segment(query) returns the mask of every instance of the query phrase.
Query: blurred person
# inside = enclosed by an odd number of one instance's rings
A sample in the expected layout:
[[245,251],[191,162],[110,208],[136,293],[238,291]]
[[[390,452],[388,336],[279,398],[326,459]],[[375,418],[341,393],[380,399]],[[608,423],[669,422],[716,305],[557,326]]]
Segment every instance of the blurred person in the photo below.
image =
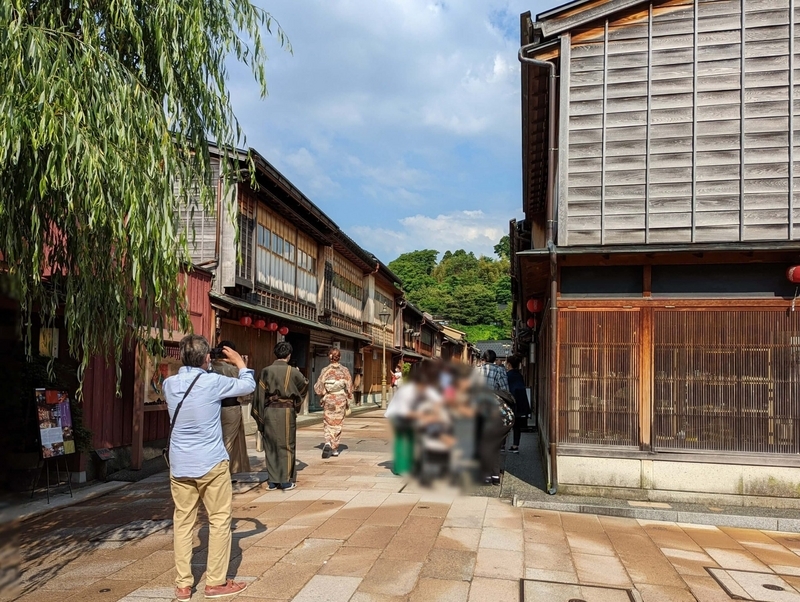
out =
[[298,369],[289,365],[293,349],[290,343],[283,341],[274,346],[274,354],[277,359],[273,364],[263,369],[260,376],[251,414],[256,421],[263,438],[268,477],[268,488],[271,492],[279,487],[284,490],[296,488],[296,414],[300,411],[308,386],[308,381]]
[[392,375],[392,383],[391,383],[393,391],[394,392],[403,385],[403,373],[402,368],[403,364],[400,361],[396,366]]
[[180,601],[190,600],[194,581],[192,570],[193,536],[199,503],[203,503],[209,519],[209,538],[205,593],[206,598],[226,596],[241,593],[248,585],[227,579],[231,548],[232,489],[228,455],[222,438],[221,404],[223,399],[251,394],[256,386],[252,370],[248,370],[242,357],[230,347],[222,347],[222,354],[239,371],[236,378],[208,372],[210,346],[204,336],[188,335],[181,340],[180,351],[182,366],[177,374],[165,379],[163,389],[171,422],[167,449],[170,472],[170,487],[174,505],[174,555],[177,574],[175,596]]
[[478,452],[481,475],[485,484],[500,485],[500,463],[501,445],[512,428],[514,421],[514,415],[510,405],[514,403],[514,399],[508,392],[489,389],[485,387],[478,387],[474,393],[477,412],[479,419],[479,435]]
[[393,461],[392,472],[397,475],[403,475],[408,474],[412,471],[414,463],[414,430],[413,413],[419,397],[419,391],[413,381],[400,386],[392,397],[384,415],[392,425],[394,437]]
[[508,370],[507,375],[510,391],[516,404],[511,408],[514,412],[513,435],[513,445],[508,449],[512,453],[519,454],[519,446],[522,426],[530,415],[531,410],[524,378],[520,370],[521,360],[520,356],[510,356],[507,361]]
[[506,371],[503,367],[499,366],[495,363],[497,359],[496,353],[492,350],[488,348],[481,357],[481,362],[475,371],[475,385],[494,390],[498,390],[509,391],[509,386]]
[[394,454],[393,473],[400,475],[408,474],[416,471],[418,456],[417,452],[419,437],[416,431],[417,409],[433,391],[429,391],[430,387],[430,369],[426,366],[417,365],[410,371],[410,381],[400,386],[390,401],[385,416],[393,426],[394,432]]
[[453,434],[453,423],[442,395],[431,386],[426,386],[423,391],[422,395],[415,407],[413,413],[415,428],[419,438],[420,464],[418,474],[420,481],[423,485],[430,485],[434,479],[444,476],[450,466],[451,452],[455,444],[455,438]]
[[323,409],[323,425],[325,441],[322,453],[322,458],[327,459],[331,456],[338,457],[339,453],[338,448],[346,411],[353,397],[351,376],[347,368],[340,364],[341,354],[339,349],[331,348],[328,353],[330,364],[324,368],[314,386],[314,390],[321,398]]
[[[247,447],[241,406],[241,397],[231,397],[222,400],[221,419],[223,440],[230,459],[230,470],[231,474],[251,471]],[[238,377],[238,370],[229,359],[223,356],[212,359],[210,370],[217,374],[234,378]],[[225,340],[218,343],[218,348],[227,347],[235,351],[236,347],[233,342]]]
[[476,455],[476,443],[477,429],[475,408],[473,404],[471,377],[471,367],[463,364],[457,364],[450,367],[452,380],[451,385],[445,393],[445,399],[450,413],[455,440],[454,447],[451,453],[451,466],[455,477],[466,477]]

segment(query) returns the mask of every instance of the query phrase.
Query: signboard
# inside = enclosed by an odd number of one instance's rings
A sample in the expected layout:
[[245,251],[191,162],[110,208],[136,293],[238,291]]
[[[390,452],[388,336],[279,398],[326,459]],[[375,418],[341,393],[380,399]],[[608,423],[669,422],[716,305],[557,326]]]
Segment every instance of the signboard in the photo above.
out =
[[35,397],[39,427],[42,458],[56,457],[74,453],[76,451],[73,433],[69,397],[67,392],[42,389],[35,389]]
[[159,358],[155,360],[151,356],[148,360],[148,367],[149,375],[145,400],[145,404],[164,403],[163,384],[168,377],[178,373],[181,363],[178,359],[171,357]]

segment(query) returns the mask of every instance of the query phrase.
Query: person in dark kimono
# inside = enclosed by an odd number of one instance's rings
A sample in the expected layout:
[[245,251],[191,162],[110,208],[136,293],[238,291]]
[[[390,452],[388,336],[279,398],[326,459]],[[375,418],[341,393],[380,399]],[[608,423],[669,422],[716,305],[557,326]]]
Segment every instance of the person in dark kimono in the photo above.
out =
[[301,408],[308,386],[308,381],[298,369],[288,365],[293,350],[291,344],[285,341],[277,344],[274,351],[276,362],[261,371],[251,414],[256,421],[263,438],[268,476],[268,490],[280,488],[286,490],[296,488],[296,415]]

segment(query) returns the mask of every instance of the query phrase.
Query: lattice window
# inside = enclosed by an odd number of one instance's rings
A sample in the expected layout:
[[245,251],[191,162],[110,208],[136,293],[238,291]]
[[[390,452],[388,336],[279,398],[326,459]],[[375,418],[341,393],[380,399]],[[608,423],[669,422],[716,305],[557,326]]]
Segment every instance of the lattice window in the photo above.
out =
[[795,313],[780,311],[695,310],[691,311],[665,311],[654,313],[654,447],[662,449],[687,449],[758,453],[800,453],[800,366],[798,354],[800,339],[800,319]]
[[560,354],[559,379],[559,441],[567,443],[633,446],[639,444],[639,348],[638,333],[639,311],[565,311],[560,314],[559,327]]
[[238,218],[240,258],[237,262],[236,276],[252,282],[253,276],[254,248],[254,242],[256,222],[256,201],[248,196],[242,196],[239,203],[239,213]]
[[333,256],[331,281],[333,310],[343,316],[359,323],[361,322],[364,296],[363,281],[363,273],[351,263],[335,252]]

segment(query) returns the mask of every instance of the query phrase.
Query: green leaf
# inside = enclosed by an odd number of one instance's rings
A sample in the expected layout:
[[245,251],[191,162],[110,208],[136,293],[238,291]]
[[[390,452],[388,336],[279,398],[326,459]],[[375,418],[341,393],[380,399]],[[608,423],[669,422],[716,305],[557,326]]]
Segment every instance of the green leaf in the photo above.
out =
[[[71,354],[81,359],[80,377],[93,354],[108,355],[116,359],[118,376],[123,343],[150,342],[151,328],[175,322],[183,329],[189,326],[182,272],[189,259],[186,235],[173,227],[176,213],[199,198],[200,208],[212,209],[215,196],[208,139],[224,150],[245,146],[227,89],[227,60],[244,57],[264,95],[266,55],[261,36],[271,17],[248,0],[106,0],[84,2],[4,0],[0,5],[0,250],[8,268],[7,277],[23,311],[30,353],[30,313],[34,307],[49,322],[62,310]],[[223,160],[223,181],[226,194],[239,175]],[[199,197],[174,182],[201,182]],[[281,29],[272,21],[278,42],[290,49]]]

